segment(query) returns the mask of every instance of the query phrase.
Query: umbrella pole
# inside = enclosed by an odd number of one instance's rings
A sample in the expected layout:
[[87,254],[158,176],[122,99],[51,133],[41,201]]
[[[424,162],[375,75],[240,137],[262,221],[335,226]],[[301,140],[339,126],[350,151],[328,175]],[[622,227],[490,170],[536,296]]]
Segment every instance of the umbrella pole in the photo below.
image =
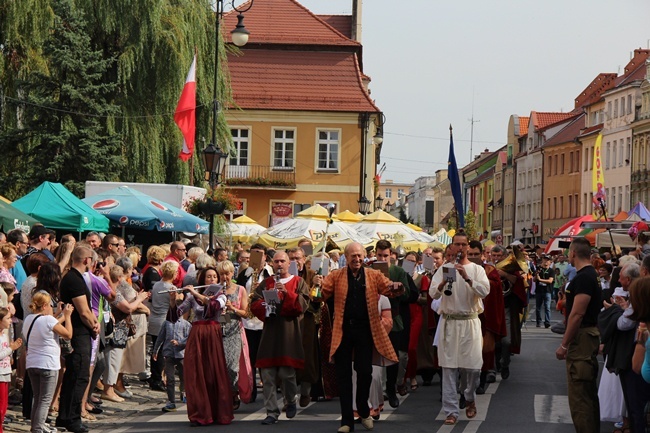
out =
[[[610,228],[608,226],[607,231],[609,234],[610,239],[612,246],[612,254],[614,258],[618,259],[615,243],[614,242],[612,233]],[[605,206],[604,202],[601,197],[598,197],[598,201],[602,211],[606,222],[607,220],[607,215]]]

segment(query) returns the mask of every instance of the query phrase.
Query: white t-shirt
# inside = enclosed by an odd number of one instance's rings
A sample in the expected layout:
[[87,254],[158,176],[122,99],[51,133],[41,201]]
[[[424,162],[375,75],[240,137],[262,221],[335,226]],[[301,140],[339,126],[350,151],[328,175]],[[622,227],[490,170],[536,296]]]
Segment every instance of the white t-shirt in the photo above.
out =
[[[26,368],[38,368],[48,370],[58,370],[61,368],[60,363],[60,358],[61,354],[59,341],[59,337],[52,329],[59,323],[55,317],[48,315],[43,315],[35,322],[29,337],[26,362]],[[24,319],[23,330],[23,339],[27,341],[27,334],[33,321],[38,316],[32,313]]]

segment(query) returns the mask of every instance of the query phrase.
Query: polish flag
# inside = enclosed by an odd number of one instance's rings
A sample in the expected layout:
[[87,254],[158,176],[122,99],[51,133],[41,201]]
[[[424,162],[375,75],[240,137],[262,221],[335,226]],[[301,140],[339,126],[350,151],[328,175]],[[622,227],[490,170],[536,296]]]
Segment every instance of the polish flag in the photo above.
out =
[[196,122],[196,63],[197,59],[195,55],[191,66],[181,95],[178,102],[174,116],[174,120],[181,131],[184,139],[182,149],[179,158],[185,162],[189,160],[192,156],[194,149]]

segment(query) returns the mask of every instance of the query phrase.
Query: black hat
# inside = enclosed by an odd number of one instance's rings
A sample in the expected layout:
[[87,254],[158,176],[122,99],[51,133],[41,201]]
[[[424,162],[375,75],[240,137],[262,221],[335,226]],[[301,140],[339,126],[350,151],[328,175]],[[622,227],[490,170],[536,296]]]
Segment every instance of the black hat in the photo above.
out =
[[31,229],[28,236],[29,240],[33,240],[37,239],[41,236],[46,235],[55,235],[54,231],[50,229],[48,229],[42,225],[36,225],[31,227]]

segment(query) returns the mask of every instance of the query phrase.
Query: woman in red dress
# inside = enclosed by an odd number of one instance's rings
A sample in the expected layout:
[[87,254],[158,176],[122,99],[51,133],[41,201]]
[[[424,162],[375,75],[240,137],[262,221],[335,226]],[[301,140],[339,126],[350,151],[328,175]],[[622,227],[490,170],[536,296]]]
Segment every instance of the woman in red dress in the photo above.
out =
[[[230,424],[234,418],[233,411],[233,399],[230,381],[226,365],[223,343],[223,336],[221,326],[218,320],[226,303],[226,298],[222,291],[213,286],[204,291],[205,295],[188,286],[190,294],[200,304],[204,306],[202,313],[192,324],[186,347],[184,363],[185,385],[187,396],[187,407],[188,417],[192,425]],[[207,274],[212,273],[216,274],[215,268],[208,268],[201,272],[198,281],[199,285],[205,284]]]

